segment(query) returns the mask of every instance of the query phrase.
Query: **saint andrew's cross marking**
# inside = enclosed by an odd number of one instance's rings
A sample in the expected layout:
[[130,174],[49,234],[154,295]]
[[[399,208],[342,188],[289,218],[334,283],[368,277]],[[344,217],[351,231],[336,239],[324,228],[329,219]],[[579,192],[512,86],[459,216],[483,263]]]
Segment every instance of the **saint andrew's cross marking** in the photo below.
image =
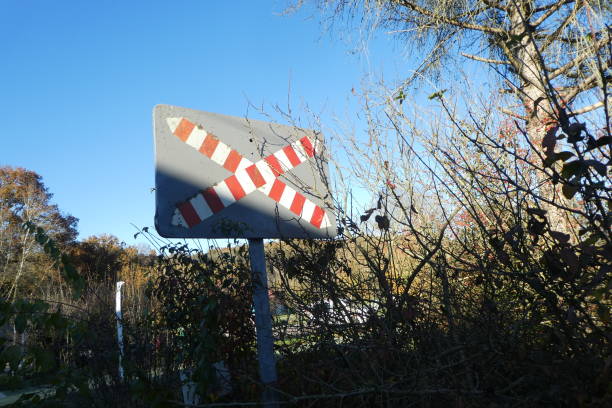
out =
[[330,226],[329,216],[323,209],[279,179],[278,177],[315,156],[319,144],[317,140],[311,140],[307,135],[254,163],[249,160],[207,131],[202,127],[183,117],[166,118],[170,131],[183,142],[195,149],[218,165],[233,173],[232,175],[178,205],[172,219],[172,225],[191,228],[257,190],[317,228],[325,228]]
[[327,163],[321,136],[310,130],[159,104],[154,110],[154,125],[156,156],[156,227],[161,236],[180,238],[330,238],[336,235],[335,219],[326,200],[331,196],[327,184]]

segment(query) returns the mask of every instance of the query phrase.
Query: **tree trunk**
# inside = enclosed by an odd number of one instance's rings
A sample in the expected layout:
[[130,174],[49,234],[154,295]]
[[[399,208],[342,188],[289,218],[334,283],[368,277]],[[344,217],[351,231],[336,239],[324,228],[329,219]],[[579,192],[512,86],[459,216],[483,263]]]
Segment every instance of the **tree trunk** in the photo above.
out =
[[[519,97],[524,105],[527,114],[526,131],[531,143],[542,157],[546,157],[546,150],[542,143],[548,131],[559,126],[559,107],[552,92],[552,86],[546,75],[546,70],[543,58],[534,38],[530,32],[531,28],[528,23],[525,13],[527,2],[516,3],[516,7],[508,11],[512,26],[510,33],[513,38],[520,38],[520,44],[516,45],[515,51],[509,60],[514,62],[513,67],[517,72],[520,83]],[[540,204],[547,213],[549,224],[557,230],[567,233],[572,231],[572,221],[569,217],[569,213],[561,208],[571,206],[561,192],[561,184],[554,185],[551,179],[544,171],[537,171],[537,177],[538,185],[536,193],[542,200]]]
[[26,231],[24,236],[22,250],[22,254],[18,270],[17,270],[14,281],[9,292],[8,296],[13,302],[16,298],[18,290],[18,282],[22,274],[25,261],[28,251],[28,247],[27,243],[29,236],[29,231]]

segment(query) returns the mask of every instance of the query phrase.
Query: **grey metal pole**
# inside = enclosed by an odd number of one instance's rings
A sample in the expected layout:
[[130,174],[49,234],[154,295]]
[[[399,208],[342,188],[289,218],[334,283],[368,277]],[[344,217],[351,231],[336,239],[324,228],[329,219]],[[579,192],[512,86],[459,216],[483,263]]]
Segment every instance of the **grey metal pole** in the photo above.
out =
[[249,252],[251,265],[253,284],[253,298],[255,310],[255,318],[257,337],[257,346],[259,370],[260,379],[264,386],[262,400],[264,407],[269,408],[277,407],[278,398],[275,391],[268,386],[274,386],[277,381],[277,374],[273,348],[274,344],[274,340],[272,332],[272,322],[270,310],[264,248],[263,239],[249,239]]

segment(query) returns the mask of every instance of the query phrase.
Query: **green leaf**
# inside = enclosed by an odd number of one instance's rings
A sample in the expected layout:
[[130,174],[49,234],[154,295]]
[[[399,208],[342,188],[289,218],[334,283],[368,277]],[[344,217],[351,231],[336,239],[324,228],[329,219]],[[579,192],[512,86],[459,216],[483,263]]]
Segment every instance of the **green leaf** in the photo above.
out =
[[433,93],[430,95],[428,97],[429,100],[437,99],[441,99],[443,96],[443,94],[448,90],[446,89]]
[[612,144],[612,136],[604,136],[594,141],[590,141],[587,145],[587,151],[589,151],[610,144]]
[[378,215],[375,218],[375,220],[378,226],[381,230],[388,230],[390,225],[390,223],[388,217],[385,215],[382,216]]
[[596,244],[600,239],[599,235],[593,234],[591,235],[583,241],[582,240],[582,245],[585,246]]
[[558,161],[562,161],[564,162],[570,158],[574,156],[574,153],[567,151],[562,151],[564,152],[555,153],[550,155],[543,161],[544,167],[550,167],[554,162]]
[[602,304],[598,304],[597,307],[597,313],[599,317],[602,321],[603,322],[607,324],[610,322],[610,310],[608,306]]
[[570,237],[569,234],[567,234],[557,231],[549,231],[550,236],[557,241],[561,243],[565,243],[569,242]]
[[0,361],[3,363],[8,363],[12,370],[17,370],[19,363],[22,358],[22,354],[20,346],[16,345],[12,345],[4,349],[0,357]]
[[587,166],[591,167],[598,173],[602,176],[602,177],[606,175],[606,170],[607,172],[606,166],[602,163],[596,160],[588,160],[584,162]]
[[15,318],[14,325],[15,323],[15,330],[19,333],[23,333],[27,326],[27,322],[28,320],[25,314],[18,314]]
[[543,166],[546,168],[548,168],[552,166],[552,165],[556,160],[555,154],[554,154],[547,156],[543,161]]
[[568,126],[565,130],[565,131],[568,136],[568,142],[570,143],[574,143],[583,139],[584,139],[584,136],[581,136],[581,132],[584,131],[586,132],[586,125],[583,123],[572,123],[572,124]]
[[556,160],[561,160],[565,162],[566,161],[570,158],[574,156],[574,153],[568,151],[564,151],[555,154]]
[[53,353],[49,350],[39,350],[36,354],[36,363],[40,370],[44,372],[50,371],[55,368],[55,357]]
[[553,127],[547,131],[545,135],[542,140],[541,144],[545,151],[547,155],[547,159],[554,157],[554,151],[556,143],[556,137],[557,127]]
[[38,313],[45,312],[48,310],[49,306],[49,304],[41,300],[36,300],[32,305],[32,309],[34,313]]
[[579,187],[573,184],[564,184],[562,188],[563,195],[568,199],[572,199],[576,193],[578,191]]
[[47,326],[53,328],[57,330],[65,330],[68,326],[68,320],[58,312],[53,312],[55,313],[50,314],[47,319]]
[[573,176],[577,175],[581,173],[583,169],[583,162],[580,160],[575,160],[573,161],[564,163],[561,173],[561,174],[564,178],[568,179]]
[[600,181],[595,183],[584,185],[585,193],[587,195],[597,194],[597,190],[604,189],[605,189],[606,182],[602,181]]
[[529,214],[534,215],[541,217],[545,217],[547,211],[543,209],[539,208],[532,207],[528,208],[526,210]]
[[536,220],[533,218],[531,218],[528,223],[528,230],[531,234],[536,235],[541,235],[545,228],[546,224],[545,220],[541,222]]
[[394,99],[399,101],[400,104],[402,104],[406,96],[403,90],[400,90],[397,95],[396,95]]

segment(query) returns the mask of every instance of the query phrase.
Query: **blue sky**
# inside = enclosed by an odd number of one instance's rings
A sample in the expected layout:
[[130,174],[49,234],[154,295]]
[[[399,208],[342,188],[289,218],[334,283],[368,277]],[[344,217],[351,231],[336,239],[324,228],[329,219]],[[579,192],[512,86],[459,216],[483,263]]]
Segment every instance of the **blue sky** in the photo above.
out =
[[0,52],[3,61],[0,65],[0,165],[23,166],[40,174],[62,210],[79,218],[80,238],[103,233],[114,234],[129,244],[134,244],[132,223],[141,226],[152,226],[154,211],[154,185],[152,111],[154,105],[162,103],[231,115],[258,117],[254,109],[248,109],[248,101],[269,107],[274,104],[286,105],[289,91],[295,104],[306,103],[315,111],[328,115],[345,111],[352,87],[359,87],[365,71],[372,69],[372,60],[385,61],[395,52],[391,43],[375,44],[371,61],[356,56],[349,44],[322,30],[317,13],[306,10],[287,16],[280,16],[286,2],[246,1],[221,2],[203,1],[61,1],[0,0]]

